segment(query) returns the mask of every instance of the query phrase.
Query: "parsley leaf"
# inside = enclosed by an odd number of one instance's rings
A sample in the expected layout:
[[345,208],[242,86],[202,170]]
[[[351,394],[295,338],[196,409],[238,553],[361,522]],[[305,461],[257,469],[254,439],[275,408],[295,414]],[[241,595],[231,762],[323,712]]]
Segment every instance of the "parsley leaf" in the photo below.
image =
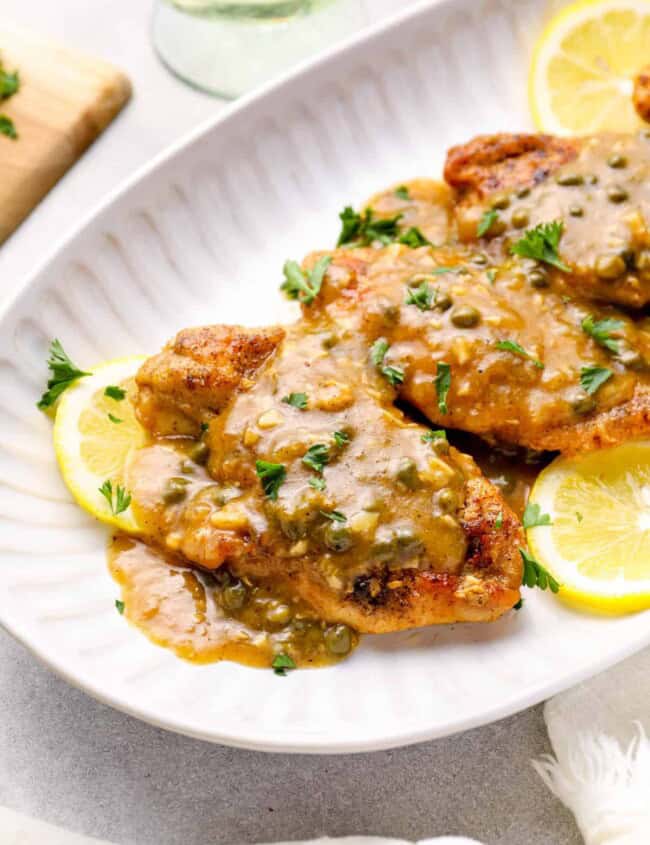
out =
[[389,349],[389,342],[384,338],[379,338],[371,348],[371,360],[393,387],[404,382],[404,369],[397,367],[382,364]]
[[491,268],[486,271],[486,275],[491,285],[494,285],[496,278],[497,274],[496,270]]
[[505,351],[509,351],[513,353],[529,360],[534,364],[534,366],[540,369],[544,369],[544,364],[529,353],[517,342],[510,340],[505,340],[501,341],[496,341],[496,347],[500,350]]
[[354,211],[351,207],[347,206],[339,216],[343,226],[336,246],[353,243],[367,247],[377,240],[384,245],[391,243],[398,235],[398,229],[397,225],[402,216],[401,214],[386,218],[375,218],[373,210],[367,207],[362,215]]
[[126,510],[129,506],[131,502],[131,496],[124,487],[118,484],[114,490],[111,480],[106,480],[98,490],[108,503],[111,511],[114,515],[118,515]]
[[541,508],[539,504],[535,503],[527,503],[522,520],[524,528],[528,529],[533,527],[551,525],[551,519],[549,514],[541,513]]
[[326,480],[322,477],[317,477],[315,478],[310,478],[308,481],[309,486],[319,491],[324,491],[326,488]]
[[438,407],[441,413],[448,414],[447,396],[451,385],[451,368],[449,364],[445,362],[438,362],[436,374],[434,381],[438,400]]
[[265,495],[272,501],[276,501],[278,497],[278,491],[286,477],[286,469],[284,465],[266,461],[256,460],[256,472],[260,480]]
[[478,237],[482,237],[488,233],[492,226],[498,220],[498,212],[494,209],[489,209],[483,213],[478,225],[477,232]]
[[501,510],[497,515],[497,516],[494,523],[494,528],[495,530],[499,530],[502,528],[503,524],[503,513]]
[[420,311],[431,310],[436,298],[436,292],[425,279],[417,287],[407,287],[407,292],[405,300],[405,304],[410,305],[415,305]]
[[304,410],[307,408],[308,400],[307,394],[303,393],[291,393],[287,396],[283,397],[281,401],[294,407],[300,410]]
[[118,612],[122,615],[124,612],[125,607],[125,603],[123,601],[119,600],[115,600],[115,606]]
[[302,459],[302,463],[316,472],[322,474],[324,467],[328,464],[330,456],[327,444],[315,444],[308,449]]
[[534,259],[551,265],[565,272],[570,272],[570,268],[561,261],[558,252],[558,247],[563,231],[563,223],[560,219],[549,223],[542,223],[533,228],[526,231],[523,237],[510,247],[510,253],[523,257]]
[[47,383],[48,390],[43,394],[37,405],[40,410],[45,409],[53,405],[60,395],[79,378],[91,375],[91,373],[80,370],[70,359],[65,352],[59,340],[55,339],[50,346],[47,365],[52,374]]
[[293,659],[285,653],[279,653],[274,658],[271,664],[271,666],[275,674],[282,677],[286,676],[288,670],[295,670],[297,667]]
[[398,243],[404,244],[412,248],[417,248],[423,246],[432,246],[432,243],[426,238],[418,227],[410,227],[397,238]]
[[620,320],[609,318],[596,321],[591,313],[582,320],[581,325],[584,332],[593,338],[595,342],[614,353],[618,353],[619,349],[618,341],[612,338],[613,333],[621,331],[624,327],[624,323]]
[[283,270],[285,281],[280,287],[289,298],[296,299],[304,305],[311,305],[320,292],[326,271],[331,261],[331,256],[323,256],[316,263],[310,273],[305,273],[297,262],[289,260],[285,262]]
[[120,387],[113,385],[108,385],[104,391],[104,395],[117,401],[122,401],[126,396],[126,391]]
[[609,369],[594,365],[581,368],[580,377],[580,384],[587,394],[591,395],[597,392],[600,387],[613,376],[613,371]]
[[0,135],[3,135],[15,141],[18,137],[18,133],[12,120],[6,115],[0,113]]
[[530,588],[537,587],[542,590],[550,589],[554,593],[558,593],[560,589],[560,585],[552,575],[524,549],[519,548],[523,563],[523,569],[522,584]]
[[10,73],[4,70],[1,64],[0,67],[0,100],[7,99],[17,93],[20,87],[20,82],[19,75],[17,71]]
[[429,273],[433,275],[440,275],[450,273],[457,273],[462,272],[466,269],[461,266],[440,266],[427,271]]
[[421,442],[426,443],[431,443],[437,440],[447,440],[446,430],[432,430],[427,432],[421,436]]
[[409,192],[408,187],[404,185],[400,185],[402,186],[397,187],[394,192],[394,196],[400,199],[407,201],[411,199]]
[[341,448],[347,444],[348,444],[350,440],[350,436],[346,433],[342,431],[334,431],[333,436],[334,440],[337,447]]
[[324,511],[320,511],[321,514],[328,519],[335,522],[343,523],[347,521],[347,517],[343,513],[339,511],[334,510],[329,512]]
[[108,415],[107,415],[110,421],[116,424],[122,423],[123,421],[122,419],[118,418],[111,413],[109,411]]

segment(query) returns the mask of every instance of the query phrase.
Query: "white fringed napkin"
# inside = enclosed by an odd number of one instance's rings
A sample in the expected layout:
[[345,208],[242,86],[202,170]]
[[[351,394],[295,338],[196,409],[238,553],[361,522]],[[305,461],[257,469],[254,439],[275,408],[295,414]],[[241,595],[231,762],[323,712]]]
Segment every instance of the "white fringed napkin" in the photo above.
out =
[[[650,649],[597,677],[555,697],[546,703],[544,713],[554,753],[532,763],[550,790],[574,813],[586,845],[650,845],[650,661]],[[0,807],[0,845],[109,845],[109,843],[73,834]],[[356,836],[335,840],[325,838],[306,843],[279,843],[288,845],[411,845],[401,840]],[[461,837],[446,836],[422,841],[416,845],[482,845],[476,841]]]

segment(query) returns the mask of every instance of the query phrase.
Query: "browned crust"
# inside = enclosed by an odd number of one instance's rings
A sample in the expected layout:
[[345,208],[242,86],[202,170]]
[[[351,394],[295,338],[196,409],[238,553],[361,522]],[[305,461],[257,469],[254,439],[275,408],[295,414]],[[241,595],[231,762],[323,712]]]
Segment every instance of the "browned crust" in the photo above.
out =
[[650,64],[642,69],[635,79],[633,94],[633,103],[639,117],[650,124]]
[[183,330],[157,355],[151,357],[142,366],[136,377],[138,392],[136,399],[136,413],[142,425],[156,435],[195,435],[201,422],[220,412],[236,391],[245,387],[248,380],[276,349],[285,336],[281,327],[254,329],[238,326],[216,325]]
[[561,138],[538,134],[502,134],[478,136],[466,144],[453,147],[448,151],[443,178],[458,192],[461,202],[467,200],[474,202],[496,192],[527,186],[531,187],[543,181],[561,166],[576,158],[582,143],[578,138]]

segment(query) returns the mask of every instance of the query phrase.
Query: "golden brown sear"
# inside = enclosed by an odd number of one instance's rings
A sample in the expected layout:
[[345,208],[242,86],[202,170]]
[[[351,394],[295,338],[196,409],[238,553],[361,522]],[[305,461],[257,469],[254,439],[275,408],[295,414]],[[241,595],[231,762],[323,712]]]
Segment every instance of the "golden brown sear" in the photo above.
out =
[[[359,321],[368,349],[381,338],[388,348],[381,364],[404,372],[397,392],[437,425],[476,433],[487,440],[571,454],[621,442],[647,433],[650,427],[650,326],[646,320],[635,321],[616,309],[581,300],[570,299],[549,287],[539,287],[540,271],[533,263],[516,259],[494,266],[483,255],[454,250],[412,249],[396,243],[382,249],[336,250],[318,304],[303,310],[307,321],[322,309],[338,323]],[[311,267],[318,253],[306,261]]]
[[[459,239],[464,242],[480,242],[496,260],[509,255],[511,246],[529,229],[541,223],[561,221],[563,229],[559,250],[561,260],[571,271],[566,273],[551,268],[550,277],[553,284],[567,294],[638,308],[650,302],[650,129],[631,136],[608,133],[584,138],[562,139],[541,135],[505,135],[481,136],[466,144],[449,150],[444,176],[457,193],[456,215]],[[479,224],[486,212],[492,212],[490,225],[484,237],[478,238]]]
[[[483,478],[472,459],[451,448],[443,432],[434,433],[412,422],[393,406],[395,392],[391,379],[369,357],[369,344],[358,320],[346,313],[340,321],[312,318],[281,330],[246,330],[247,347],[264,348],[264,363],[239,369],[241,331],[218,326],[185,331],[160,354],[146,363],[138,376],[138,413],[144,425],[159,435],[177,435],[179,419],[210,423],[203,440],[208,470],[184,476],[184,455],[160,440],[139,452],[131,467],[128,482],[138,517],[148,536],[207,571],[226,567],[234,576],[270,579],[290,589],[328,622],[346,623],[362,632],[382,632],[452,621],[486,621],[496,618],[517,603],[521,581],[520,547],[525,541],[518,521],[495,487]],[[196,402],[196,375],[206,366],[218,393]],[[156,403],[158,385],[164,385],[164,402]],[[229,400],[222,387],[228,382]]]

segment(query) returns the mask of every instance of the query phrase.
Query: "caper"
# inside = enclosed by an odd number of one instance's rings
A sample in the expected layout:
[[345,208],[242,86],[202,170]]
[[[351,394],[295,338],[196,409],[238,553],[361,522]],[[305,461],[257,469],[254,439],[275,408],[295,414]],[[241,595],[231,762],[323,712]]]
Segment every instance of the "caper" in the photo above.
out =
[[599,180],[599,177],[595,174],[590,174],[586,176],[585,177],[585,183],[589,185],[594,185],[598,184]]
[[453,301],[451,297],[447,292],[443,291],[439,291],[435,298],[434,304],[434,308],[441,311],[445,311],[449,309],[452,305]]
[[336,522],[332,522],[325,528],[324,535],[324,543],[329,549],[335,552],[345,552],[351,547],[352,543],[349,529],[340,523]]
[[276,625],[285,625],[291,620],[291,610],[289,606],[282,603],[274,602],[269,605],[266,611],[266,618],[269,623]]
[[582,217],[584,214],[584,210],[581,205],[573,204],[569,206],[569,214],[574,217]]
[[395,475],[397,480],[401,482],[405,486],[411,490],[416,489],[419,484],[419,477],[416,464],[414,460],[410,458],[403,458],[400,462]]
[[497,237],[503,234],[507,229],[507,225],[505,221],[499,218],[494,220],[493,220],[485,236],[489,238]]
[[349,653],[352,647],[352,634],[350,629],[345,624],[337,624],[326,628],[324,635],[324,639],[327,650],[332,654],[338,656],[343,656]]
[[522,186],[516,193],[516,197],[521,199],[525,198],[529,195],[531,191],[530,187],[526,186]]
[[574,173],[560,173],[556,178],[556,183],[561,186],[577,186],[583,184],[584,180],[584,176]]
[[202,465],[206,464],[209,456],[209,448],[205,442],[199,441],[190,448],[188,455],[191,460],[198,464]]
[[447,439],[442,437],[439,437],[430,442],[431,448],[439,455],[445,455],[449,454],[449,443]]
[[549,287],[549,282],[548,277],[545,271],[542,268],[538,268],[531,271],[528,275],[528,280],[532,287],[539,289]]
[[623,202],[628,199],[628,193],[622,186],[618,185],[613,185],[608,188],[607,192],[607,196],[610,202],[618,204]]
[[595,270],[596,274],[600,279],[607,280],[613,280],[618,278],[626,271],[626,265],[624,260],[619,254],[611,254],[607,255],[602,255],[598,257],[595,263]]
[[626,167],[628,162],[626,157],[619,153],[614,153],[607,159],[607,164],[612,168],[617,169],[621,169]]
[[503,194],[497,194],[492,198],[491,205],[492,209],[499,210],[504,210],[508,208],[510,204],[510,199],[507,194],[501,193]]
[[285,518],[280,518],[279,523],[281,531],[289,540],[293,541],[301,539],[305,537],[307,532],[307,527],[304,521],[293,517],[283,517]]
[[569,403],[576,414],[583,415],[590,413],[596,406],[596,400],[592,396],[578,392],[569,397]]
[[444,488],[438,492],[436,496],[436,500],[439,507],[444,513],[454,513],[459,508],[459,497],[456,491],[451,488]]
[[162,496],[163,502],[166,504],[173,504],[181,502],[187,495],[187,486],[189,483],[189,479],[181,477],[171,477],[166,484]]
[[451,321],[453,325],[459,328],[468,328],[475,327],[480,321],[481,315],[477,308],[470,306],[458,306],[451,312]]
[[481,253],[477,253],[472,255],[470,259],[473,264],[480,266],[484,266],[488,264],[488,257]]
[[511,216],[511,221],[512,225],[516,228],[524,228],[529,224],[530,216],[527,210],[522,208],[514,210]]
[[228,610],[236,610],[242,608],[246,601],[247,595],[247,590],[244,584],[240,581],[235,581],[222,589],[222,600],[224,607]]
[[420,554],[424,548],[424,544],[416,534],[411,526],[401,526],[397,528],[395,536],[400,559],[402,560],[410,558]]

